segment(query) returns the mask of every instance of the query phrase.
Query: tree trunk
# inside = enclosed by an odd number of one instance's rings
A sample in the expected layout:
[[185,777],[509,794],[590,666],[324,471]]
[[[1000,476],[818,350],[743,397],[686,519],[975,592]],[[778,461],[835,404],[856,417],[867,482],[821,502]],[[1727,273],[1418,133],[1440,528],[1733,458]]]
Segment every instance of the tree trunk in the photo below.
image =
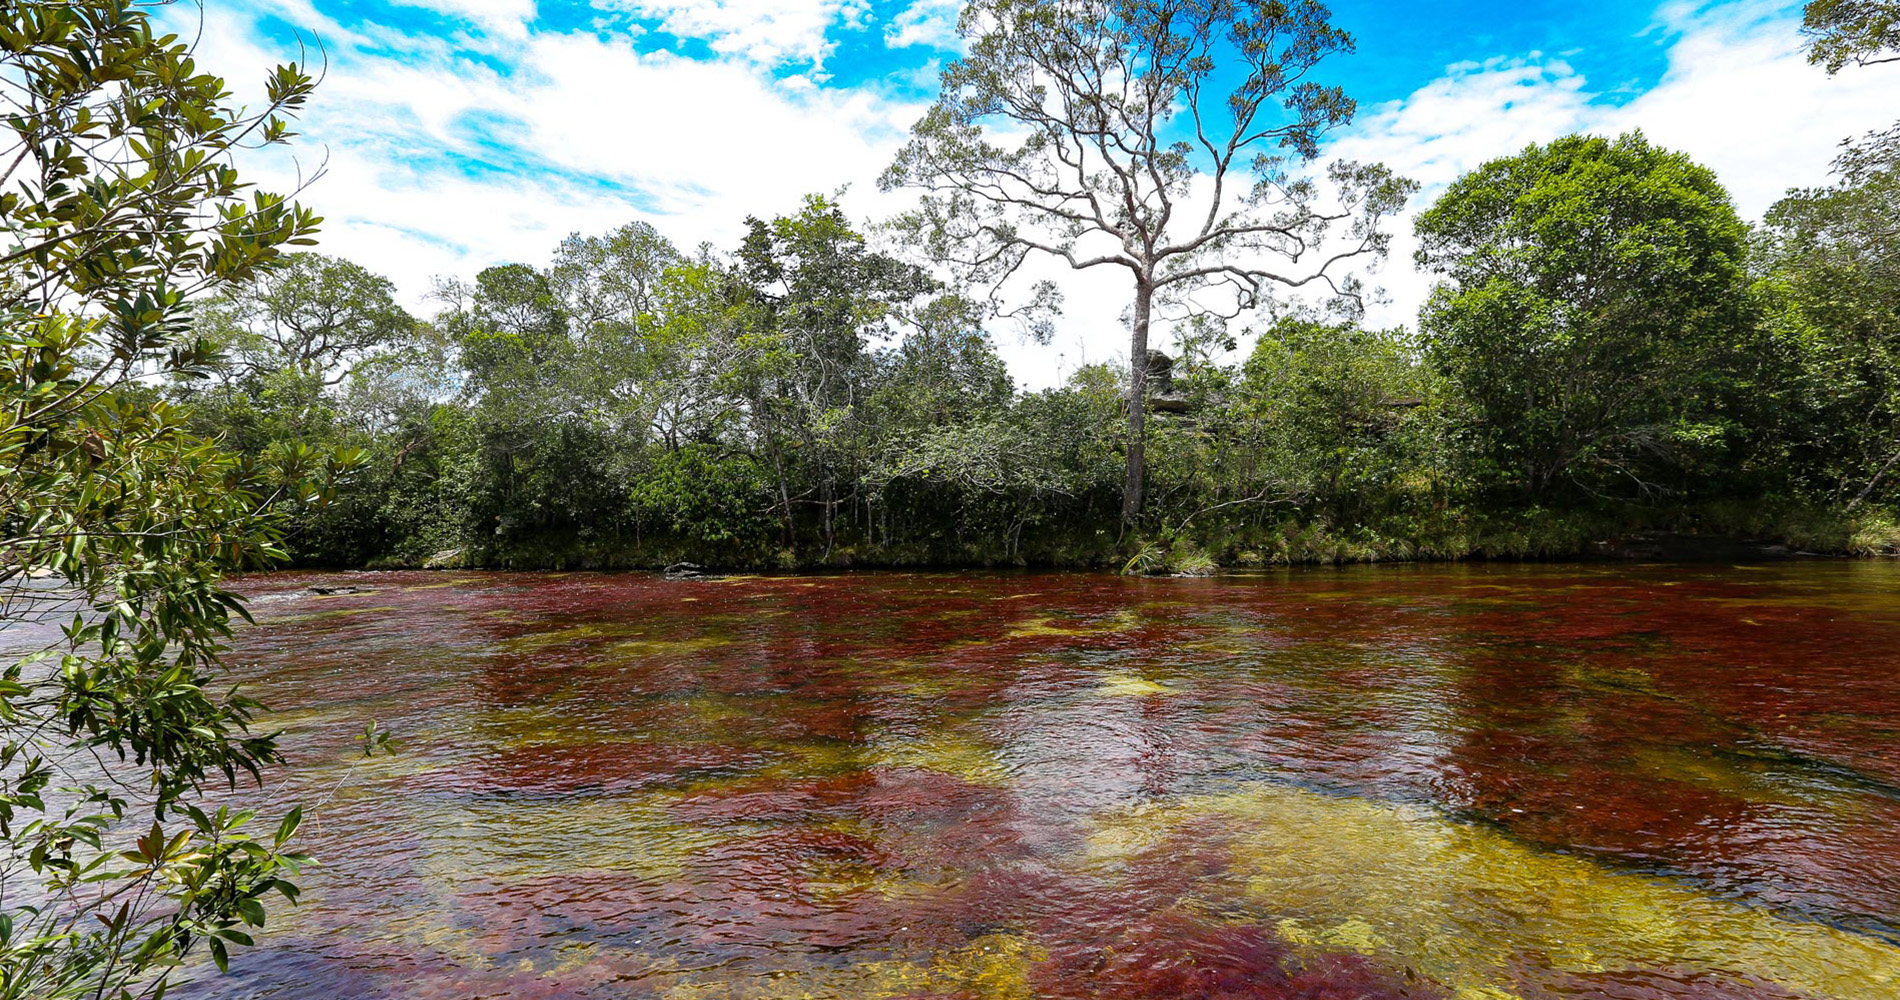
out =
[[1149,281],[1138,277],[1131,334],[1130,367],[1127,401],[1127,443],[1122,518],[1128,524],[1137,520],[1143,509],[1145,477],[1145,452],[1146,394],[1148,367],[1148,344],[1153,288]]
[[789,487],[782,458],[776,446],[772,448],[774,465],[781,494],[783,521],[784,541],[787,548],[792,548],[794,543],[793,512],[789,497]]

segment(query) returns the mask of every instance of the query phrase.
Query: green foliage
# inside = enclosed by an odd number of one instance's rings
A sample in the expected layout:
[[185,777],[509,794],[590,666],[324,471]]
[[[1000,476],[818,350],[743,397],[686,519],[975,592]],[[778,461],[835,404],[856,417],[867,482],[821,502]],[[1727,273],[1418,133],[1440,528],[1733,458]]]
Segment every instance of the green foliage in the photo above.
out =
[[1425,367],[1404,330],[1379,331],[1302,316],[1286,316],[1262,332],[1239,381],[1240,410],[1263,451],[1277,463],[1276,475],[1292,494],[1311,502],[1319,497],[1336,523],[1356,524],[1394,513],[1391,505],[1407,501],[1428,503],[1437,498],[1450,470],[1445,467],[1443,389]]
[[[683,261],[679,252],[648,223],[631,223],[599,238],[572,234],[560,244],[546,276],[552,291],[583,337],[601,341],[623,340],[659,314],[659,296],[668,271]],[[610,353],[614,344],[602,344]]]
[[964,297],[950,293],[925,302],[911,318],[914,325],[892,354],[885,357],[870,404],[880,411],[877,420],[902,426],[936,426],[960,423],[997,412],[1007,406],[1014,392],[1014,382],[983,329],[979,307]]
[[192,334],[190,296],[254,279],[279,262],[284,247],[308,244],[317,219],[279,196],[249,191],[226,162],[235,149],[289,139],[288,119],[312,90],[309,75],[289,64],[267,78],[265,110],[250,116],[231,108],[222,80],[201,72],[176,38],[156,35],[142,8],[126,2],[13,3],[0,23],[0,73],[7,77],[0,283],[0,619],[65,623],[57,639],[0,673],[0,974],[0,998],[156,997],[169,969],[202,946],[221,967],[264,921],[266,897],[295,898],[300,856],[286,849],[299,817],[294,809],[271,836],[248,832],[251,811],[206,804],[204,787],[254,777],[278,756],[274,738],[251,730],[259,705],[217,684],[218,661],[242,603],[219,584],[221,570],[280,557],[286,503],[314,500],[354,459],[275,436],[241,459],[191,434],[183,410],[161,399],[144,376],[202,374],[215,352]]
[[462,365],[469,374],[473,392],[494,398],[495,405],[546,405],[549,392],[560,392],[562,378],[578,359],[569,334],[568,317],[547,277],[526,264],[506,264],[483,269],[472,287],[439,290],[438,296],[454,299],[456,309],[444,315],[443,326],[459,346]]
[[[1842,213],[1833,233],[1810,208],[1759,247],[1754,288],[1737,266],[1749,248],[1706,171],[1634,140],[1571,140],[1576,167],[1553,179],[1520,164],[1509,200],[1475,174],[1460,190],[1489,204],[1457,238],[1498,243],[1443,258],[1448,273],[1544,303],[1545,328],[1439,326],[1426,338],[1296,308],[1250,331],[1208,315],[1174,328],[1181,355],[1150,417],[1150,523],[1131,532],[1120,521],[1127,440],[1124,369],[1096,364],[1050,391],[1018,393],[983,327],[988,307],[874,249],[829,199],[811,198],[796,214],[752,222],[737,253],[681,256],[639,226],[565,241],[545,271],[515,264],[444,289],[451,307],[408,340],[358,360],[338,387],[280,372],[253,395],[224,385],[194,396],[195,412],[251,452],[281,433],[356,445],[374,457],[357,485],[297,525],[302,558],[418,565],[447,550],[463,565],[657,565],[1068,564],[1198,573],[1210,565],[1395,558],[1538,557],[1585,551],[1604,538],[1638,530],[1783,532],[1868,548],[1890,498],[1881,473],[1890,426],[1859,421],[1894,368],[1880,343],[1800,289],[1860,289],[1809,258],[1874,276],[1881,264],[1875,227],[1886,219],[1875,206]],[[1538,446],[1575,449],[1574,465],[1540,495],[1510,461]],[[1626,421],[1603,439],[1571,440],[1573,412]],[[1869,283],[1854,301],[1876,320],[1885,294]],[[1654,488],[1615,495],[1627,467]],[[1463,288],[1448,284],[1439,301],[1464,309]],[[1251,351],[1238,366],[1221,359],[1248,337]],[[1522,399],[1543,406],[1528,418],[1508,406]],[[1578,245],[1585,230],[1603,237],[1596,253]],[[1597,299],[1566,298],[1588,283]]]
[[[1351,257],[1384,255],[1388,239],[1379,227],[1417,188],[1380,166],[1335,162],[1327,172],[1334,204],[1321,203],[1319,184],[1294,168],[1315,158],[1325,135],[1350,122],[1357,107],[1342,89],[1313,79],[1326,58],[1353,48],[1320,2],[1153,0],[979,0],[964,5],[958,25],[966,51],[943,71],[940,94],[880,182],[886,190],[910,186],[922,192],[918,207],[895,220],[894,228],[960,279],[986,288],[999,315],[1005,287],[1033,256],[1051,257],[1075,269],[1120,268],[1132,278],[1123,518],[1132,522],[1143,512],[1146,492],[1146,378],[1151,326],[1160,307],[1186,315],[1254,309],[1273,287],[1324,283],[1344,299],[1357,300],[1357,285],[1327,270]],[[1060,302],[1052,283],[1040,282],[1017,310],[1043,331]],[[1336,251],[1315,266],[1301,262],[1304,250],[1331,241]]]
[[1473,407],[1468,432],[1477,476],[1537,499],[1570,493],[1601,497],[1651,498],[1684,489],[1689,469],[1716,463],[1735,431],[1731,400],[1749,389],[1752,327],[1744,270],[1747,232],[1712,172],[1633,133],[1614,139],[1572,136],[1488,163],[1459,180],[1417,222],[1419,263],[1444,277],[1422,315],[1429,357]]
[[306,562],[527,566],[972,564],[1065,564],[1195,573],[1213,565],[1396,558],[1539,557],[1588,551],[1600,540],[1638,530],[1754,532],[1876,550],[1895,498],[1891,330],[1891,160],[1877,136],[1849,150],[1836,185],[1790,196],[1751,245],[1708,171],[1634,137],[1570,138],[1465,177],[1423,221],[1429,261],[1447,277],[1423,332],[1365,329],[1344,313],[1290,308],[1252,329],[1205,312],[1172,327],[1179,361],[1157,364],[1145,422],[1149,504],[1134,530],[1121,519],[1129,438],[1125,368],[1090,365],[1053,390],[1017,392],[985,328],[993,310],[968,287],[947,287],[870,242],[829,198],[811,198],[789,215],[752,220],[734,253],[679,254],[649,226],[567,238],[547,268],[510,264],[439,289],[447,307],[432,321],[325,367],[285,363],[273,373],[224,367],[208,387],[185,392],[194,426],[259,459],[281,440],[363,449],[370,464],[333,502],[298,515],[288,544]]
[[871,344],[885,340],[938,285],[921,268],[869,247],[835,202],[813,195],[796,214],[767,221],[748,219],[748,233],[736,256],[736,275],[750,287],[755,309],[745,341],[762,349],[744,376],[744,402],[763,455],[774,471],[787,547],[796,549],[795,504],[809,504],[819,512],[826,550],[835,545],[837,514],[862,504],[854,489],[869,459],[864,390],[878,368]]
[[260,380],[288,371],[330,386],[348,377],[353,363],[384,347],[406,339],[416,323],[395,301],[393,283],[351,262],[314,253],[289,254],[250,281],[232,286],[195,311],[197,329],[230,356],[225,366],[243,377]]
[[724,453],[714,446],[697,444],[658,453],[633,486],[632,494],[635,516],[652,527],[701,546],[718,547],[731,543],[741,546],[762,540],[771,530],[772,486],[770,470],[750,454]]
[[[1090,97],[1110,123],[1182,96],[1254,29],[1280,33],[1241,62],[1311,70],[1344,42],[1315,5],[1125,5],[1073,34],[1058,13],[1097,9],[1092,0],[999,0],[967,23],[973,46],[887,179],[932,189],[894,230],[923,241],[951,285],[878,244],[817,195],[786,215],[749,219],[740,246],[682,255],[650,225],[570,235],[545,268],[512,263],[443,285],[433,323],[393,323],[372,345],[327,353],[312,364],[282,350],[275,367],[225,365],[204,389],[178,390],[194,425],[255,459],[285,440],[362,449],[370,465],[334,502],[299,515],[288,538],[303,561],[491,566],[1063,564],[1195,573],[1215,564],[1573,554],[1632,530],[1776,532],[1878,549],[1900,469],[1894,405],[1892,135],[1876,135],[1848,150],[1836,185],[1793,194],[1752,242],[1708,170],[1642,139],[1570,137],[1482,167],[1424,214],[1420,260],[1443,277],[1421,330],[1365,330],[1351,293],[1323,309],[1276,306],[1264,327],[1183,297],[1240,280],[1241,300],[1262,247],[1216,235],[1175,253],[1167,199],[1141,182],[1082,177],[1073,207],[1093,184],[1131,183],[1099,220],[1036,216],[1032,204],[983,205],[992,167],[1069,183],[1052,165],[1074,122],[1040,122],[1020,147],[985,131],[1015,110],[1027,114],[1030,80],[1084,89],[1090,81],[1052,79],[1082,64],[1089,44],[1128,58],[1128,89]],[[1174,361],[1152,354],[1141,367],[1084,366],[1064,386],[1019,393],[985,326],[1002,317],[996,285],[1034,252],[1072,250],[1089,234],[1145,233],[1105,266],[1153,267],[1147,304],[1169,314]],[[1265,201],[1217,220],[1314,238],[1329,230],[1369,253],[1385,246],[1377,223],[1411,187],[1373,168],[1336,174],[1349,204],[1326,216],[1292,165],[1341,110],[1337,92],[1274,79],[1260,85],[1311,103],[1271,114],[1293,159],[1263,164]],[[302,259],[348,278],[307,302],[375,303],[386,284],[339,262]],[[1193,169],[1166,146],[1140,147],[1165,179]],[[1129,468],[1143,469],[1141,520],[1128,522]],[[1167,105],[1171,121],[1200,113],[1185,99]]]
[[1889,0],[1811,0],[1805,5],[1802,31],[1809,39],[1809,62],[1825,66],[1831,75],[1851,63],[1863,66],[1900,61],[1900,4]]
[[1767,325],[1790,374],[1776,397],[1775,441],[1783,446],[1782,458],[1797,488],[1849,511],[1895,497],[1900,478],[1900,255],[1893,249],[1900,244],[1900,129],[1852,145],[1837,163],[1838,183],[1827,187],[1795,190],[1769,210],[1758,243],[1758,290],[1767,308]]
[[313,448],[361,452],[369,459],[358,484],[333,503],[298,510],[287,532],[287,547],[299,559],[358,565],[392,549],[413,549],[399,524],[432,524],[414,493],[435,491],[417,482],[417,473],[433,470],[438,455],[428,448],[455,423],[435,402],[453,393],[439,336],[395,304],[391,282],[350,262],[313,253],[287,254],[279,267],[250,281],[226,287],[194,310],[193,325],[204,339],[224,349],[207,367],[208,379],[174,383],[169,393],[189,408],[191,430],[245,456],[264,456],[276,442],[297,442]]

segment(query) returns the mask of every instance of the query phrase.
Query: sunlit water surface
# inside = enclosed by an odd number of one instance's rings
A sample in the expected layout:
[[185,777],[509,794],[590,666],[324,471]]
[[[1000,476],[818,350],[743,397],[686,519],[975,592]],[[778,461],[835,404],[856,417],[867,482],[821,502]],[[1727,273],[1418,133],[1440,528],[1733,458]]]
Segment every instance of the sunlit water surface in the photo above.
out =
[[[273,779],[273,800],[309,802],[307,897],[225,976],[196,971],[175,997],[1201,998],[1900,998],[1900,564],[1843,562],[1740,567],[1455,566],[1306,571],[1208,580],[1134,580],[1102,575],[871,574],[668,583],[642,574],[286,574],[246,579],[261,624],[239,635],[240,674],[287,730],[293,765]],[[364,760],[355,739],[370,718],[399,737],[395,754]],[[371,592],[314,597],[311,583],[351,583]]]

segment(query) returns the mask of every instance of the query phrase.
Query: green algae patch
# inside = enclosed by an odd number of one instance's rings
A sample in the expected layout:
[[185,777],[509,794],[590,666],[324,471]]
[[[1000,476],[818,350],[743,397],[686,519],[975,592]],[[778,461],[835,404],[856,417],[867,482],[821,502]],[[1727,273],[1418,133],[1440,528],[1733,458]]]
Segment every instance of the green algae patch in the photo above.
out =
[[1071,637],[1122,632],[1138,627],[1141,622],[1140,617],[1133,609],[1125,609],[1105,618],[1057,618],[1053,616],[1040,616],[1023,620],[1005,633],[1005,638]]
[[642,623],[620,622],[611,624],[591,623],[532,633],[507,639],[495,644],[496,651],[511,654],[532,654],[569,646],[593,647],[603,662],[623,661],[651,657],[687,657],[706,650],[731,644],[731,640],[717,635],[696,635],[683,638],[654,635],[651,627]]
[[1753,608],[1756,613],[1829,611],[1891,618],[1896,610],[1889,595],[1878,592],[1846,590],[1838,592],[1808,591],[1792,594],[1732,596],[1698,596],[1696,602],[1720,607],[1737,612],[1746,612]]
[[[552,871],[573,874],[613,872],[637,881],[659,884],[677,880],[697,855],[743,833],[765,830],[765,825],[732,823],[716,827],[680,820],[674,807],[682,797],[678,792],[667,791],[609,799],[571,799],[537,804],[532,823],[522,823],[518,801],[504,796],[425,806],[426,833],[419,838],[426,855],[420,867],[426,877],[452,882],[473,879],[503,883],[547,877]],[[469,858],[481,858],[479,871],[471,870]]]
[[1055,619],[1046,616],[1029,619],[1019,623],[1006,632],[1004,638],[1008,639],[1038,637],[1068,637],[1088,634],[1096,630],[1073,623],[1057,624]]
[[1562,975],[1665,969],[1771,982],[1805,996],[1843,1000],[1900,999],[1900,947],[1842,929],[1791,920],[1662,879],[1615,873],[1587,860],[1537,852],[1489,828],[1454,822],[1431,810],[1259,785],[1237,793],[1186,798],[1172,805],[1131,808],[1102,818],[1087,840],[1088,864],[1111,870],[1153,852],[1174,851],[1182,835],[1215,836],[1232,861],[1220,883],[1246,907],[1274,920],[1288,941],[1313,947],[1349,949],[1399,969],[1415,969],[1464,998],[1501,997],[1555,987]]
[[1033,1000],[1037,995],[1030,978],[1035,964],[1048,959],[1046,951],[1021,936],[994,932],[971,939],[967,946],[923,956],[860,961],[844,966],[821,966],[779,969],[742,979],[703,980],[693,975],[660,989],[657,994],[669,1000],[834,1000],[847,997],[857,1000],[894,1000],[898,998],[953,996],[970,1000]]
[[467,740],[472,734],[483,746],[497,750],[514,750],[546,746],[566,746],[597,741],[599,737],[576,723],[573,714],[563,709],[563,704],[574,700],[575,695],[565,693],[549,697],[539,704],[488,707],[464,720],[460,732],[451,726],[436,725],[405,735],[446,741]]
[[[411,692],[389,693],[380,692],[346,702],[286,709],[272,709],[262,717],[263,728],[297,735],[319,733],[326,730],[343,729],[354,735],[360,733],[366,720],[372,718],[386,718],[399,714]],[[361,743],[350,748],[355,758],[362,758]]]
[[397,612],[401,609],[394,606],[377,606],[364,608],[348,608],[279,616],[258,616],[258,623],[271,626],[344,618],[368,614]]
[[1635,667],[1583,661],[1564,665],[1563,676],[1572,686],[1613,695],[1634,693],[1653,698],[1672,699],[1671,695],[1660,688],[1650,673]]
[[668,658],[689,657],[707,650],[733,644],[732,640],[717,636],[701,636],[687,639],[631,639],[614,643],[608,650],[615,658],[635,658],[664,657]]
[[[864,683],[885,696],[904,698],[927,703],[969,691],[992,682],[990,678],[944,667],[935,663],[910,660],[893,660],[882,664],[868,664],[863,667]],[[857,664],[853,664],[853,670],[859,669]]]
[[923,769],[950,775],[972,785],[1003,787],[1011,783],[1011,772],[998,758],[995,748],[986,742],[952,730],[941,730],[919,738],[880,744],[876,749],[877,762],[894,767]]
[[628,635],[640,634],[639,627],[628,623],[589,623],[565,628],[534,632],[500,641],[494,645],[498,651],[510,653],[530,653],[560,646],[581,643],[595,643]]
[[1837,775],[1800,768],[1794,761],[1750,756],[1734,752],[1719,753],[1700,748],[1665,746],[1640,748],[1633,755],[1633,763],[1647,773],[1696,786],[1728,797],[1752,803],[1791,807],[1822,808],[1839,816],[1850,816],[1866,812],[1866,806],[1847,797],[1853,790],[1842,787]]

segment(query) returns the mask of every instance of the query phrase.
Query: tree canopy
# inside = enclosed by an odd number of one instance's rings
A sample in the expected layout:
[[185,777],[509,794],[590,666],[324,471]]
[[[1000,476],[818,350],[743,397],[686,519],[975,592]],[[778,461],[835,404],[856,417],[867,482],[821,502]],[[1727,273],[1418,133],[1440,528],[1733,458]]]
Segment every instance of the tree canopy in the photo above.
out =
[[1850,64],[1864,66],[1900,61],[1900,4],[1889,0],[1812,0],[1805,5],[1802,32],[1808,38],[1809,62],[1824,66],[1831,75]]
[[1679,466],[1691,451],[1719,446],[1725,433],[1722,402],[1740,376],[1733,353],[1746,341],[1750,318],[1744,289],[1747,231],[1713,172],[1632,132],[1614,139],[1574,135],[1487,163],[1456,181],[1417,221],[1419,263],[1442,277],[1421,318],[1433,361],[1475,408],[1474,432],[1499,479],[1542,497],[1559,487],[1647,496],[1671,488],[1665,470]]
[[230,355],[252,377],[289,369],[332,385],[348,377],[352,362],[407,336],[415,321],[396,301],[394,283],[346,260],[306,252],[290,254],[252,280],[231,286],[214,300],[199,307],[198,329]]

